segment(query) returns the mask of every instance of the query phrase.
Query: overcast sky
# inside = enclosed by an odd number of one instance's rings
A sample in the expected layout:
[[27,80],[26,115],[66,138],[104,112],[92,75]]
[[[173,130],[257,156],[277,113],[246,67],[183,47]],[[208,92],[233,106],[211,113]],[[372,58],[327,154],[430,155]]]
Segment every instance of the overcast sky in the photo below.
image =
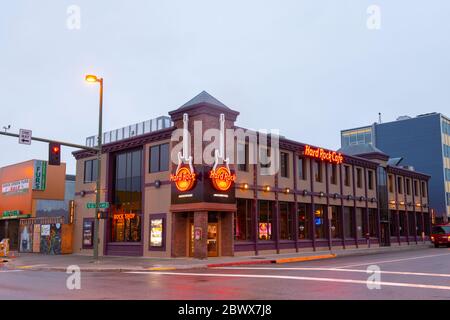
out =
[[[85,137],[96,133],[98,117],[98,87],[83,82],[85,73],[99,74],[105,78],[104,115],[105,131],[163,115],[178,107],[204,89],[230,107],[241,112],[237,124],[249,128],[279,128],[282,134],[292,139],[334,149],[340,148],[340,129],[369,124],[377,120],[380,111],[384,121],[390,121],[401,115],[414,115],[435,111],[450,115],[450,18],[450,0],[291,0],[287,1],[239,0],[161,0],[157,1],[16,0],[3,2],[0,7],[0,127],[11,124],[11,133],[23,128],[33,129],[33,135],[84,144]],[[17,139],[0,136],[0,166],[32,159],[47,159],[47,145],[33,141],[32,146],[18,145]],[[367,26],[367,7],[376,4],[381,10],[381,30],[370,30]],[[67,19],[73,17],[66,12],[70,5],[77,5],[81,11],[80,29],[67,28]],[[75,173],[75,161],[71,154],[73,149],[63,148],[63,161],[68,163],[68,173]]]

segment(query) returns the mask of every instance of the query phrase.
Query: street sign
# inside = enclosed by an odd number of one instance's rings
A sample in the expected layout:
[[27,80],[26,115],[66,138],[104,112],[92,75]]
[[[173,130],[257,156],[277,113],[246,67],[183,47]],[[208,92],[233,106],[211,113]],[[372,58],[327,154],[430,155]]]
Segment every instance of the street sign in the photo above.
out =
[[27,129],[20,129],[19,134],[19,144],[22,144],[31,145],[32,131]]
[[[105,209],[109,208],[109,202],[101,202],[100,204],[99,202],[99,207],[97,208],[101,209]],[[96,203],[94,202],[90,202],[88,203],[87,204],[87,209],[95,209],[96,207]]]

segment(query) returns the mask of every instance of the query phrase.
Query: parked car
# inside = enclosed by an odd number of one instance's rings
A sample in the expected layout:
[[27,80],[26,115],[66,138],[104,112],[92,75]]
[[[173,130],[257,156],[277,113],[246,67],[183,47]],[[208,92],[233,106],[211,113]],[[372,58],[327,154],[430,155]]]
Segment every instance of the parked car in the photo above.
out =
[[432,227],[431,238],[431,240],[437,249],[440,245],[444,245],[449,246],[450,244],[450,224],[445,224],[447,225],[437,225]]

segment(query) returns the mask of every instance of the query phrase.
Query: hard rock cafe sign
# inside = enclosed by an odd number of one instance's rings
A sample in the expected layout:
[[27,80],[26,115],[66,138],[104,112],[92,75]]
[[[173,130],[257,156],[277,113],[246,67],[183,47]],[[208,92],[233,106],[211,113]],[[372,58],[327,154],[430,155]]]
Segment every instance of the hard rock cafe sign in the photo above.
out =
[[344,158],[342,154],[334,151],[331,151],[320,148],[314,148],[308,145],[305,145],[304,155],[307,156],[325,161],[336,164],[340,164],[343,162]]
[[212,181],[213,185],[217,190],[221,191],[225,191],[229,190],[232,185],[235,181],[237,176],[233,173],[231,173],[229,168],[225,166],[221,166],[216,169],[211,170],[209,176]]
[[170,181],[175,183],[176,186],[178,190],[182,192],[190,190],[194,187],[196,179],[196,173],[192,171],[189,167],[183,166],[178,168],[175,174],[171,174],[170,177]]

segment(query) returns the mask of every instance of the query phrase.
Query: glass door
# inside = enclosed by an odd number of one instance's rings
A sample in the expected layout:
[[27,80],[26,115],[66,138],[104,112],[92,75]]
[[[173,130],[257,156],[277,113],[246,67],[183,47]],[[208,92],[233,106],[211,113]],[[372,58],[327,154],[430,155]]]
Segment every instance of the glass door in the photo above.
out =
[[208,223],[207,242],[208,257],[214,257],[218,256],[218,223]]

